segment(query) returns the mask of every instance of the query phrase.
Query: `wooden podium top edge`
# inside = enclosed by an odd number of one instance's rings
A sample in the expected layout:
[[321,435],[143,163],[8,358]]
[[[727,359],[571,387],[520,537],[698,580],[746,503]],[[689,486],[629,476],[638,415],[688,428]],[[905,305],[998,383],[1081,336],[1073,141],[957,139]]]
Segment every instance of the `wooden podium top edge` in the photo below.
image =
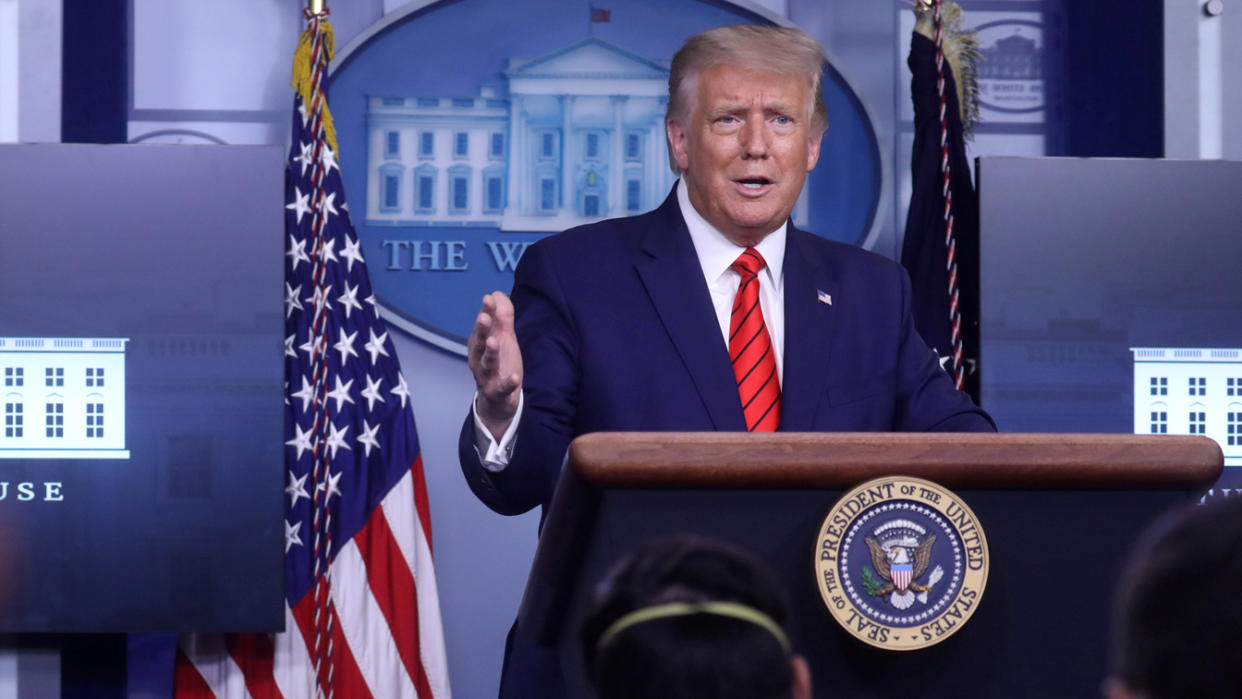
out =
[[575,440],[569,450],[569,467],[585,482],[605,488],[846,488],[871,478],[896,474],[925,478],[954,489],[1207,489],[1220,477],[1224,457],[1217,442],[1202,436],[1089,434],[863,433],[614,433],[590,433]]

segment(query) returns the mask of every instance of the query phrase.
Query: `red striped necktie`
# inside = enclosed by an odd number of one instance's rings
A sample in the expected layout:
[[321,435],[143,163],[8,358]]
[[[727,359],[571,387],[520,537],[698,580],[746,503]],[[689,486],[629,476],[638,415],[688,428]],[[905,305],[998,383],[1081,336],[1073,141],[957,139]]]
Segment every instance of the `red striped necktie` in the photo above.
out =
[[760,306],[758,273],[767,263],[754,248],[747,248],[730,267],[742,276],[731,313],[729,344],[729,351],[738,387],[748,431],[775,431],[780,423],[780,385],[771,341]]

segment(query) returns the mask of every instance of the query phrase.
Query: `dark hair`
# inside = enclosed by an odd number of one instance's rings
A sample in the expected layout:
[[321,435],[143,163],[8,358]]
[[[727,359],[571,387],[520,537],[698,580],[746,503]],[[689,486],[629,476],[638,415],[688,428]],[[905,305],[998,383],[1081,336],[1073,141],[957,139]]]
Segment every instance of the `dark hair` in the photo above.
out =
[[[680,537],[651,544],[619,564],[601,586],[582,632],[583,647],[592,681],[601,698],[722,699],[789,698],[792,684],[790,652],[780,636],[788,637],[788,615],[784,597],[768,572],[748,556],[725,545],[687,537]],[[755,611],[773,621],[779,631],[747,619],[709,612],[669,615],[628,625],[616,632],[617,621],[634,611],[677,602],[699,603],[732,602]]]
[[1239,696],[1238,682],[1231,671],[1242,666],[1242,602],[1237,597],[1242,590],[1242,498],[1236,497],[1180,511],[1159,521],[1144,535],[1122,578],[1114,617],[1112,673],[1132,690],[1152,699],[1191,699]]

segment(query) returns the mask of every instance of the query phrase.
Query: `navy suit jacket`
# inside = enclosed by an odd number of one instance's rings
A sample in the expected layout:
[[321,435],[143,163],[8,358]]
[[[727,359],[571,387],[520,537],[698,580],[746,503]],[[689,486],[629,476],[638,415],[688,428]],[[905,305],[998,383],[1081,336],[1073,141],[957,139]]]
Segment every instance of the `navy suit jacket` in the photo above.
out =
[[[541,240],[527,249],[517,266],[512,297],[524,367],[524,406],[509,467],[497,473],[483,469],[474,446],[473,418],[467,416],[459,445],[462,467],[473,493],[496,512],[514,514],[549,504],[570,440],[593,431],[745,431],[744,417],[729,356],[694,248],[674,192],[653,212],[579,227]],[[884,257],[796,229],[789,224],[784,265],[785,338],[780,431],[994,431],[992,419],[957,389],[912,326],[910,281],[903,268]],[[821,301],[819,291],[831,296],[831,304]]]

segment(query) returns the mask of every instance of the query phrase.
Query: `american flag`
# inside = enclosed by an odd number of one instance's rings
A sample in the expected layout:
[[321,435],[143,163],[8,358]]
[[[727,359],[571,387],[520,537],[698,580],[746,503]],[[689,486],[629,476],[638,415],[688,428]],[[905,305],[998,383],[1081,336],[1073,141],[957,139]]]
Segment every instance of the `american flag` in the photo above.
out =
[[176,697],[422,697],[450,697],[432,558],[428,503],[408,387],[401,374],[389,334],[378,313],[357,236],[350,221],[335,151],[335,135],[326,101],[326,68],[332,52],[332,31],[324,16],[307,11],[308,28],[302,35],[294,62],[295,112],[287,184],[285,317],[286,410],[285,540],[286,632],[273,634],[192,634],[180,638],[175,677]]

